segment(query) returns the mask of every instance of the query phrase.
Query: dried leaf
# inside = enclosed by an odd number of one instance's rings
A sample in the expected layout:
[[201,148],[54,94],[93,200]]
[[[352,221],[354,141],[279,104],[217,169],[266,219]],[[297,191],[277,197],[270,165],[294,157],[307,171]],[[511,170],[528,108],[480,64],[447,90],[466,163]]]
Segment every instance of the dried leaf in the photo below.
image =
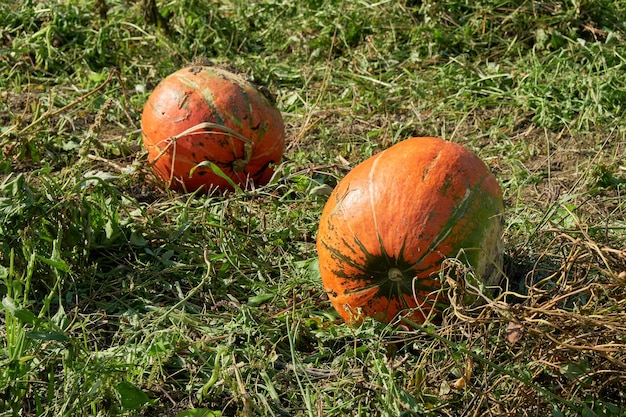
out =
[[460,390],[466,387],[467,385],[466,379],[465,377],[461,377],[452,383],[450,387],[453,389],[458,390]]
[[522,326],[519,322],[515,321],[510,321],[507,327],[506,332],[506,340],[513,345],[521,339],[523,333],[522,330]]
[[468,356],[466,360],[466,365],[464,375],[452,383],[451,388],[456,390],[460,390],[465,388],[470,380],[472,376],[473,368],[474,363],[473,358]]

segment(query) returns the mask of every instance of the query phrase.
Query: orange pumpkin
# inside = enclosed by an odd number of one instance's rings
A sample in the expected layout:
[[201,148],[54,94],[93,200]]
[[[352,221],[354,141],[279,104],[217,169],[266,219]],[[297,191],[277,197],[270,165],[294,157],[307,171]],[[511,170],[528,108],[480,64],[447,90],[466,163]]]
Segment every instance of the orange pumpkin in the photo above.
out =
[[144,107],[141,120],[143,142],[148,152],[148,159],[157,175],[166,182],[168,186],[177,190],[192,191],[204,186],[207,191],[214,188],[231,190],[233,186],[214,167],[216,166],[238,186],[259,185],[266,184],[273,175],[273,167],[281,161],[285,143],[285,131],[282,117],[278,109],[250,83],[238,75],[216,67],[194,65],[178,71],[163,79],[151,94]]
[[342,179],[333,191],[323,210],[317,237],[317,248],[322,282],[333,306],[346,322],[357,324],[366,316],[385,322],[390,322],[402,315],[422,323],[430,313],[438,311],[433,304],[441,287],[439,276],[444,259],[457,257],[473,268],[483,284],[492,285],[498,280],[502,259],[502,223],[503,207],[502,192],[495,178],[480,159],[460,145],[437,138],[411,138],[382,151],[357,166]]

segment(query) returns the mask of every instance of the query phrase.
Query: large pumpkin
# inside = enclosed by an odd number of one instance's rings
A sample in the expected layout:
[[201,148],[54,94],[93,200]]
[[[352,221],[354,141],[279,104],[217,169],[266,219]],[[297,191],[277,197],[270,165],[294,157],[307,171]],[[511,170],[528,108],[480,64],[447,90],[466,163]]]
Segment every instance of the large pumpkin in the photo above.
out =
[[142,113],[142,138],[155,173],[173,189],[192,191],[204,186],[207,191],[212,188],[232,189],[231,185],[215,167],[216,166],[238,186],[267,184],[273,173],[273,167],[281,161],[284,149],[285,131],[281,114],[269,100],[250,83],[237,74],[215,67],[199,65],[194,65],[175,72],[162,80],[148,98]]
[[431,311],[440,285],[439,273],[444,259],[457,257],[473,268],[483,284],[492,285],[498,280],[502,259],[502,243],[501,239],[503,206],[502,192],[495,178],[480,159],[460,145],[437,138],[424,137],[405,140],[375,155],[357,166],[342,179],[333,191],[323,210],[317,237],[317,248],[322,281],[332,304],[343,319],[351,323],[358,323],[366,316],[390,323],[401,313],[421,323]]

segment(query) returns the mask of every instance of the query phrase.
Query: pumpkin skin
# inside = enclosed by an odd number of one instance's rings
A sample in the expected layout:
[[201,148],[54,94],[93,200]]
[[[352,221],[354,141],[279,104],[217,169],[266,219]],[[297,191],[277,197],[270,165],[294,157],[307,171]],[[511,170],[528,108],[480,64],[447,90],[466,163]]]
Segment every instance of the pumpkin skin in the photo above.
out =
[[503,207],[502,191],[495,178],[480,159],[460,145],[437,138],[426,137],[407,139],[371,157],[354,168],[340,181],[331,194],[322,212],[317,238],[317,248],[322,282],[332,304],[342,318],[348,323],[358,324],[367,316],[388,324],[402,316],[423,323],[430,313],[436,313],[435,299],[441,286],[439,275],[444,259],[457,257],[473,268],[484,285],[493,285],[497,283],[501,269],[503,248],[501,239]]
[[148,159],[158,177],[165,181],[170,188],[181,191],[193,191],[204,186],[206,191],[213,189],[233,190],[228,181],[215,173],[210,166],[197,166],[202,162],[209,161],[215,164],[238,186],[265,185],[273,175],[273,166],[280,163],[285,145],[285,131],[282,117],[278,109],[250,83],[238,75],[217,67],[194,65],[175,72],[162,80],[149,97],[144,107],[141,121],[143,142],[148,152]]

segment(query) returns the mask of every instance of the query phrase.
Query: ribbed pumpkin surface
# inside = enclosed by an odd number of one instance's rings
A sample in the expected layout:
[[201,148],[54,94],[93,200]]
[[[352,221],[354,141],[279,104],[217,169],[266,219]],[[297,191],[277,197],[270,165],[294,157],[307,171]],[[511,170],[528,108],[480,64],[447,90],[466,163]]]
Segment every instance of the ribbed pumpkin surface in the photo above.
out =
[[148,152],[148,159],[157,175],[173,189],[192,191],[204,186],[206,191],[210,188],[232,189],[228,182],[215,173],[210,166],[197,166],[204,162],[212,162],[237,184],[243,187],[250,184],[261,185],[267,183],[273,174],[273,166],[280,163],[284,149],[285,132],[281,114],[265,96],[240,76],[219,68],[204,66],[193,66],[179,70],[162,80],[152,93],[144,106],[142,117],[142,138]]
[[495,178],[480,159],[460,145],[437,138],[412,138],[399,143],[361,163],[345,176],[333,191],[322,212],[317,239],[320,271],[324,286],[334,307],[347,322],[358,323],[364,315],[389,323],[401,312],[412,309],[411,319],[422,322],[430,310],[440,283],[438,276],[444,259],[458,256],[472,266],[485,283],[492,284],[497,280],[502,260],[502,244],[501,240],[503,205],[501,190]]

